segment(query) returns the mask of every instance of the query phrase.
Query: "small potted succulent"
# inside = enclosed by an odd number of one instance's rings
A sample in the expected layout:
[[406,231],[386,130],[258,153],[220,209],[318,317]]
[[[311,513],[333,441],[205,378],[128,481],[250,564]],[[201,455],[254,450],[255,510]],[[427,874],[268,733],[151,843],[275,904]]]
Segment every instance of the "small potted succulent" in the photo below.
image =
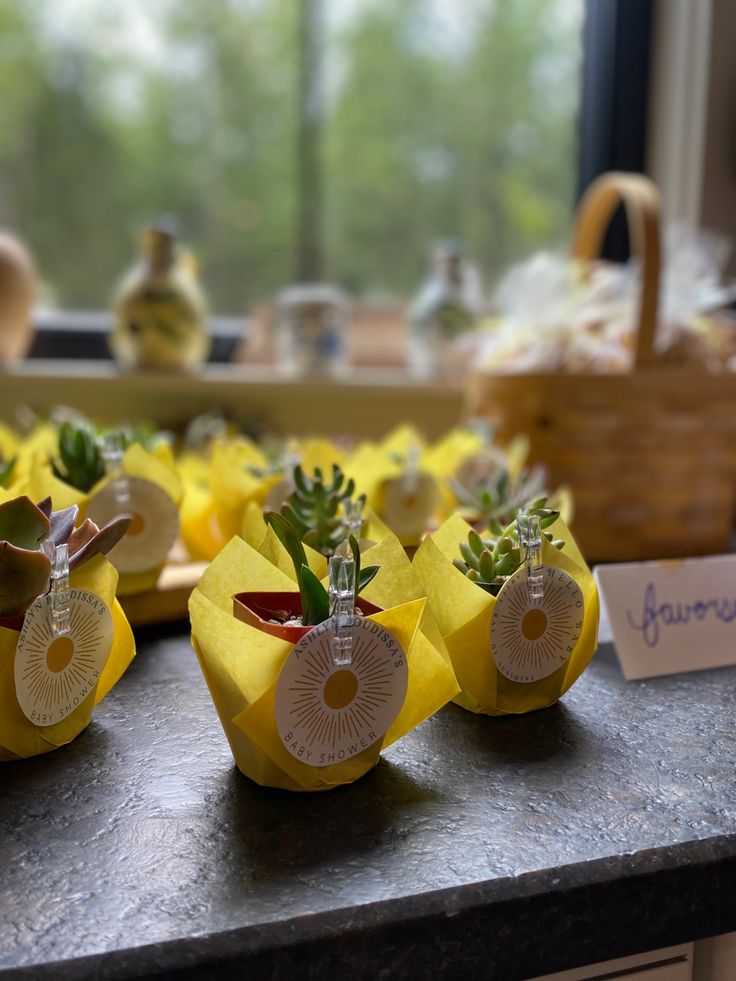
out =
[[0,503],[0,663],[9,667],[0,678],[0,714],[4,721],[0,738],[0,760],[25,758],[53,750],[75,738],[89,723],[95,706],[117,682],[136,653],[132,631],[116,598],[117,572],[104,556],[123,538],[131,518],[122,515],[102,528],[87,519],[77,527],[78,509],[75,505],[53,512],[50,498],[35,504],[25,495]]
[[424,588],[446,646],[461,689],[454,701],[472,712],[492,715],[519,714],[552,705],[574,682],[590,661],[596,649],[599,606],[595,581],[558,511],[548,506],[546,498],[540,496],[503,525],[492,517],[489,529],[479,532],[457,513],[422,542],[412,563]]
[[[330,615],[330,593],[309,566],[305,550],[297,530],[287,518],[275,512],[267,512],[266,519],[292,560],[298,591],[291,592],[253,591],[238,593],[233,598],[235,615],[252,626],[278,637],[295,643],[313,627],[327,620]],[[360,592],[369,585],[379,571],[378,565],[361,568],[360,548],[354,536],[350,535],[348,541],[352,560],[353,580],[349,585],[353,592],[357,612],[368,615],[380,612],[380,608],[359,597]],[[324,528],[323,532],[328,540],[335,541],[336,531]]]
[[55,547],[63,544],[67,545],[70,573],[97,555],[105,555],[120,541],[129,526],[130,516],[121,516],[100,529],[93,521],[86,520],[77,528],[78,507],[73,506],[53,512],[50,497],[35,505],[27,496],[20,496],[0,504],[0,626],[20,630],[26,611],[36,598],[49,590],[52,565],[49,546]]
[[93,427],[87,423],[63,422],[59,429],[58,436],[58,455],[50,462],[54,477],[83,494],[88,494],[92,489],[105,475],[105,462]]
[[[497,519],[491,518],[490,534],[486,538],[472,528],[468,532],[467,541],[458,543],[461,557],[453,559],[453,565],[470,580],[492,595],[497,597],[503,585],[520,569],[523,561],[522,546],[519,540],[519,525],[516,514],[513,519],[503,526]],[[540,529],[545,538],[555,549],[562,550],[565,545],[564,539],[556,539],[549,529],[560,517],[560,511],[547,507],[547,498],[542,496],[522,511],[527,515],[539,519]]]
[[[260,785],[298,791],[322,791],[355,781],[379,762],[381,751],[447,702],[459,689],[438,637],[438,631],[410,563],[398,540],[390,534],[361,554],[357,537],[336,526],[340,510],[333,498],[308,515],[306,506],[290,504],[292,517],[301,519],[297,528],[284,514],[268,512],[265,536],[257,547],[235,536],[213,560],[190,597],[192,641],[238,768]],[[327,480],[315,473],[297,495],[311,495],[314,481],[340,495],[350,484]],[[329,556],[304,543],[303,538],[333,554]],[[319,579],[329,570],[329,589]]]
[[528,503],[536,498],[546,500],[546,473],[543,467],[522,468],[514,478],[507,466],[499,466],[495,471],[477,480],[470,479],[468,474],[464,480],[459,477],[449,478],[448,482],[459,503],[459,513],[480,529],[513,523],[519,510],[529,507]]

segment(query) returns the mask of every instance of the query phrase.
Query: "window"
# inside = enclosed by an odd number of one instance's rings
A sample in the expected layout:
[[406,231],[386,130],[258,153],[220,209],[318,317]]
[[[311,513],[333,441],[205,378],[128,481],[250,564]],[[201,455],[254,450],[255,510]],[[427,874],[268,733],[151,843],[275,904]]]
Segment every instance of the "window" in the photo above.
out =
[[[197,253],[213,310],[240,314],[307,270],[314,276],[339,282],[357,297],[410,296],[424,275],[431,243],[442,237],[458,237],[480,266],[487,284],[511,262],[534,249],[565,242],[576,188],[576,125],[580,87],[583,0],[244,0],[3,0],[0,4],[0,81],[5,121],[0,136],[0,220],[27,240],[37,259],[50,303],[66,308],[105,308],[120,274],[131,264],[137,230],[162,212],[176,215],[182,237]],[[314,100],[302,98],[305,69],[314,83]],[[300,226],[300,186],[310,198]],[[311,111],[312,129],[298,126]]]

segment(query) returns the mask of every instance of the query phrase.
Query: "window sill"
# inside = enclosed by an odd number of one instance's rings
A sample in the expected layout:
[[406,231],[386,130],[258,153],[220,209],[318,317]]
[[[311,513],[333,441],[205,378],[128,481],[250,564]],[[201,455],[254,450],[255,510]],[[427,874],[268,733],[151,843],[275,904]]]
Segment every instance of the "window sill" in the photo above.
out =
[[100,421],[114,423],[134,419],[149,419],[165,427],[179,429],[194,415],[218,407],[239,423],[263,425],[278,433],[339,435],[347,433],[363,438],[377,438],[402,421],[412,422],[429,438],[436,438],[463,418],[463,388],[460,382],[412,380],[402,368],[356,368],[343,378],[285,378],[270,366],[209,364],[196,376],[155,373],[120,373],[110,361],[43,359],[28,359],[5,370],[0,387],[0,419],[14,423],[17,405],[27,405],[40,413],[58,404],[73,407]]

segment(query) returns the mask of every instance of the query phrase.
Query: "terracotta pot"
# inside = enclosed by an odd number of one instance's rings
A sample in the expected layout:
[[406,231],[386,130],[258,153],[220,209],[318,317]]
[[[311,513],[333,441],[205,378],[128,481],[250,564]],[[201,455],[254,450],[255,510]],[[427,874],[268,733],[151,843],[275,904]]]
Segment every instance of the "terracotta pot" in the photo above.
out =
[[0,627],[2,627],[20,632],[23,626],[25,615],[20,615],[16,616],[10,616],[0,617]]
[[[268,622],[276,613],[285,611],[294,617],[301,616],[301,598],[299,592],[266,592],[250,591],[233,595],[233,610],[235,617],[255,628],[291,643],[296,643],[312,629],[312,625],[304,626],[290,626]],[[382,612],[381,608],[360,597],[356,600],[356,609],[364,616]]]

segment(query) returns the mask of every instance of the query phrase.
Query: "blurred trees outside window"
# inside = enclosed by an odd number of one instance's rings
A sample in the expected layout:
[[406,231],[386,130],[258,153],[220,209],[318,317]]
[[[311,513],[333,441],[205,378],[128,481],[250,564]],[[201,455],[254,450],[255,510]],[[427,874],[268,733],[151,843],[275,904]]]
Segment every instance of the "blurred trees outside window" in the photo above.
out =
[[[300,4],[301,0],[0,0],[0,84],[4,110],[0,141],[0,223],[23,235],[34,252],[52,303],[65,308],[103,308],[135,250],[138,229],[161,214],[176,215],[182,237],[197,254],[214,311],[239,314],[295,278],[297,268]],[[412,295],[426,271],[430,246],[439,238],[456,237],[479,264],[487,284],[511,262],[540,247],[564,244],[569,227],[576,181],[576,126],[579,101],[583,0],[322,0],[321,66],[320,223],[323,233],[323,275],[363,298]]]

